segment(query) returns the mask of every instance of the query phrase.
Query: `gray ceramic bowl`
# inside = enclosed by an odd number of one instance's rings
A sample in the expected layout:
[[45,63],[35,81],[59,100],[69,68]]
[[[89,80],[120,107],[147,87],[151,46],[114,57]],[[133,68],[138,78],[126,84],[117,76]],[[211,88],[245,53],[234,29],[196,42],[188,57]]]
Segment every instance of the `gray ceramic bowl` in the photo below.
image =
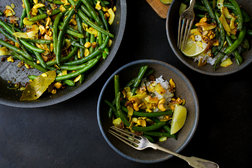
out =
[[[169,10],[166,22],[166,31],[169,43],[173,51],[180,61],[181,61],[187,66],[193,70],[203,74],[217,76],[221,76],[231,74],[239,71],[249,65],[252,61],[252,48],[248,51],[243,53],[242,56],[244,60],[242,64],[239,67],[234,60],[233,62],[234,62],[231,66],[224,68],[221,67],[214,71],[212,66],[210,65],[206,65],[198,68],[197,63],[196,63],[190,58],[183,55],[181,51],[177,48],[177,40],[178,28],[179,12],[179,8],[181,3],[182,2],[178,0],[174,0]],[[250,0],[237,0],[242,7],[248,12],[251,17],[252,15],[252,1]]]
[[[66,89],[60,90],[54,95],[49,94],[45,95],[42,95],[42,97],[35,101],[29,102],[20,102],[19,100],[21,96],[21,92],[16,90],[7,89],[8,85],[8,80],[15,82],[22,82],[24,83],[29,81],[26,75],[39,73],[32,70],[27,70],[24,68],[21,69],[16,66],[17,63],[1,62],[0,60],[0,104],[17,107],[24,107],[29,108],[47,106],[59,103],[68,99],[80,93],[86,89],[96,81],[103,73],[110,64],[115,56],[120,45],[122,40],[125,28],[126,22],[126,0],[117,0],[115,6],[116,4],[117,10],[115,20],[111,27],[111,31],[115,36],[110,53],[106,60],[101,62],[88,73],[86,74],[84,83],[80,85],[73,87],[67,87]],[[3,11],[6,5],[11,5],[9,4],[14,3],[16,7],[15,9],[17,16],[21,16],[22,9],[21,5],[22,5],[21,0],[0,0],[0,10]],[[3,39],[3,35],[0,35],[0,38]]]
[[98,101],[97,108],[97,117],[100,130],[102,134],[106,141],[112,149],[122,156],[130,160],[143,163],[151,163],[163,161],[170,158],[172,156],[162,152],[149,149],[142,151],[138,151],[128,146],[114,137],[109,134],[108,131],[109,127],[112,126],[112,121],[108,117],[108,108],[104,101],[105,99],[109,100],[113,100],[114,92],[113,78],[115,74],[119,74],[120,78],[120,82],[121,86],[134,77],[136,77],[138,71],[141,65],[148,65],[155,70],[154,75],[158,77],[163,74],[163,78],[167,80],[173,78],[176,84],[176,96],[186,99],[186,107],[188,110],[188,116],[185,124],[182,130],[178,134],[177,140],[169,138],[166,142],[160,143],[160,145],[173,151],[179,152],[188,144],[194,133],[196,129],[198,121],[199,111],[198,99],[193,87],[190,82],[179,70],[172,66],[166,63],[160,61],[152,60],[138,60],[125,65],[112,74],[105,84],[101,91]]

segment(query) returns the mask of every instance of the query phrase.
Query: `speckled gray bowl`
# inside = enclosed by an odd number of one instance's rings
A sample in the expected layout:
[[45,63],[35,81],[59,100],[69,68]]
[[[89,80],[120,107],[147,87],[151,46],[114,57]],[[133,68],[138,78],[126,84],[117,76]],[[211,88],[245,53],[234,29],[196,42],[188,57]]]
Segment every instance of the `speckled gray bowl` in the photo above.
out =
[[[247,66],[252,62],[252,48],[248,51],[243,53],[242,56],[244,60],[242,64],[239,67],[236,63],[234,59],[232,66],[227,67],[225,68],[219,67],[215,72],[210,64],[200,67],[198,67],[196,62],[193,61],[193,59],[185,56],[182,53],[177,47],[177,40],[178,28],[179,12],[179,8],[181,3],[182,2],[178,0],[174,0],[169,10],[166,22],[166,31],[169,43],[173,51],[180,61],[181,61],[187,66],[193,70],[203,74],[215,76],[221,76],[231,74],[237,72],[241,70]],[[248,12],[251,17],[252,15],[252,1],[250,0],[237,0],[242,7]]]
[[154,74],[157,78],[162,74],[164,79],[168,80],[171,78],[175,81],[176,85],[176,96],[186,99],[186,107],[188,111],[188,115],[184,126],[178,134],[177,140],[171,138],[164,142],[160,143],[160,145],[173,151],[179,152],[188,144],[194,133],[196,129],[198,121],[199,111],[198,99],[193,87],[190,82],[179,70],[172,66],[166,63],[160,61],[152,60],[138,60],[125,65],[112,74],[105,84],[101,91],[98,101],[97,108],[97,118],[100,129],[101,132],[106,141],[112,149],[122,156],[130,160],[143,163],[153,163],[163,161],[172,157],[169,155],[160,151],[156,151],[151,149],[147,149],[143,151],[138,151],[128,146],[111,135],[108,132],[109,127],[112,126],[112,121],[108,117],[108,108],[104,101],[105,99],[109,100],[113,100],[114,92],[113,78],[115,74],[119,74],[120,78],[120,82],[121,86],[131,79],[136,76],[141,65],[147,65],[155,70]]

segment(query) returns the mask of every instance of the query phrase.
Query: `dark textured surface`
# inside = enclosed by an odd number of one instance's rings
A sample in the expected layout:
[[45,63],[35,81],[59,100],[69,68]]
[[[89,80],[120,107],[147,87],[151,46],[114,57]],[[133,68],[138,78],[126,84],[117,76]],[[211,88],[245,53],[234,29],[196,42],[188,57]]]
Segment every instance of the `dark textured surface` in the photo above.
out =
[[104,140],[98,128],[96,117],[96,105],[99,93],[103,85],[109,76],[117,69],[121,66],[133,60],[148,58],[162,60],[174,65],[184,73],[191,81],[194,86],[198,96],[200,105],[200,116],[198,128],[193,138],[186,148],[180,154],[198,156],[218,162],[221,167],[228,168],[238,167],[245,168],[250,168],[252,165],[250,154],[252,147],[251,143],[252,135],[252,109],[251,105],[252,95],[251,65],[238,73],[229,76],[219,77],[214,77],[202,75],[191,70],[181,63],[172,52],[167,41],[165,30],[165,20],[160,19],[145,1],[136,1],[128,0],[128,14],[126,30],[123,42],[116,57],[109,68],[99,80],[91,87],[77,96],[65,102],[47,108],[27,109],[13,108],[0,105],[0,168],[67,168],[96,167],[127,168],[131,167],[144,168],[148,168],[152,167],[159,168],[169,167],[176,168],[183,168],[188,167],[186,163],[176,158],[157,164],[148,165],[135,163],[127,160],[115,153],[107,144]]
[[173,151],[179,152],[188,144],[194,133],[196,129],[198,121],[199,113],[199,106],[197,96],[193,87],[188,79],[178,70],[174,67],[166,63],[151,59],[147,60],[140,60],[129,63],[122,67],[112,74],[105,84],[101,92],[98,100],[97,109],[97,118],[100,129],[104,137],[110,146],[117,152],[123,156],[131,160],[143,163],[151,163],[163,161],[171,157],[171,155],[158,151],[154,151],[150,149],[142,151],[138,151],[121,142],[117,141],[119,140],[107,132],[112,125],[112,120],[108,116],[108,107],[104,101],[104,100],[108,100],[112,101],[114,98],[113,91],[114,93],[114,76],[115,74],[119,75],[120,81],[120,86],[122,87],[132,79],[136,77],[140,67],[144,65],[148,65],[148,67],[154,70],[153,76],[158,77],[162,75],[165,80],[173,79],[176,84],[176,88],[175,97],[179,97],[185,99],[186,101],[185,107],[187,108],[187,116],[185,124],[182,129],[177,136],[178,139],[170,138],[166,141],[158,144],[161,146],[169,149]]

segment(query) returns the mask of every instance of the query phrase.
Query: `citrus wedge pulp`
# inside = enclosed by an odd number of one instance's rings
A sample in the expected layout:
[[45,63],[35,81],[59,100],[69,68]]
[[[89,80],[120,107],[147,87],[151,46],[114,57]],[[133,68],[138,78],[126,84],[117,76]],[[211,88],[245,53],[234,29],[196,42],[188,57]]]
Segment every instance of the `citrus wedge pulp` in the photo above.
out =
[[186,120],[187,114],[187,110],[184,106],[180,105],[176,105],[174,111],[172,120],[171,125],[171,135],[175,134],[176,133],[183,127]]
[[186,47],[181,48],[183,49],[181,50],[184,55],[189,57],[193,57],[198,55],[205,51],[205,50],[207,46],[208,45],[199,41],[195,42],[197,41],[194,41],[190,38],[188,38],[188,40],[185,46]]

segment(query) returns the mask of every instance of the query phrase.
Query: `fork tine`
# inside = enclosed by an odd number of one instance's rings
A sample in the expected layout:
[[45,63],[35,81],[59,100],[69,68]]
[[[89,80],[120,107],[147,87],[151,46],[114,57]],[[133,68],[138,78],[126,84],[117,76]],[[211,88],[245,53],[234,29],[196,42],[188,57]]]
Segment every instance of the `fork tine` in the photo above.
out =
[[141,138],[141,137],[136,134],[123,129],[118,128],[114,126],[111,126],[110,128],[118,132],[122,133],[123,132],[127,134],[126,136],[130,136],[129,135],[136,137],[135,139],[137,140]]
[[182,45],[183,38],[185,25],[185,19],[182,19],[182,24],[181,22],[182,26],[180,32],[180,38],[179,45],[179,49],[181,49]]
[[183,49],[185,45],[186,39],[187,34],[189,25],[189,20],[187,19],[185,24],[186,24],[184,31],[184,33],[182,41],[181,48]]
[[178,31],[178,37],[177,46],[180,50],[180,44],[181,36],[180,38],[181,28],[181,24],[182,20],[180,16],[179,18],[179,22]]
[[108,132],[123,142],[128,145],[136,149],[138,148],[132,144],[133,143],[136,145],[137,145],[137,144],[133,142],[129,143],[131,142],[129,142],[125,140],[130,140],[126,138],[115,132],[111,130],[108,130]]
[[[133,139],[134,141],[135,142],[140,143],[139,139],[136,139],[139,137],[133,133],[132,133],[128,131],[123,130],[115,127],[113,129],[111,126],[111,130],[112,129],[115,131],[119,132],[119,133],[129,137]],[[131,134],[133,135],[130,135]]]
[[[193,22],[193,20],[188,20],[189,26],[187,26],[187,31],[186,31],[184,36],[185,40],[184,38],[183,48],[185,46],[189,36],[190,32]],[[189,24],[189,22],[190,22],[190,23]]]
[[128,137],[126,137],[116,132],[117,131],[109,130],[118,136],[124,139],[125,140],[130,142],[136,145],[137,145],[139,144],[140,143],[133,140]]

